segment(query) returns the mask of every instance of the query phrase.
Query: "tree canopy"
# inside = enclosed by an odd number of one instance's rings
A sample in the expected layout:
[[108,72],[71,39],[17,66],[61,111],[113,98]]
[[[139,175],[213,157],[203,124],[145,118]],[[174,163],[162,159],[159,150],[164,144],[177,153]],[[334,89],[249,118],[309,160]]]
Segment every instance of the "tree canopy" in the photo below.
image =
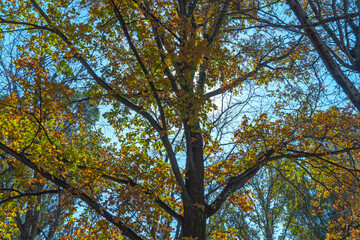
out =
[[[343,239],[360,235],[359,164],[360,95],[355,80],[359,73],[360,51],[360,5],[356,0],[308,1],[289,0],[285,1],[231,0],[214,1],[160,0],[0,0],[0,37],[1,41],[0,92],[0,233],[4,239],[34,239],[42,237],[64,239],[277,239],[296,238]],[[113,134],[109,136],[97,122],[99,110]],[[56,206],[57,211],[50,211],[50,206]]]

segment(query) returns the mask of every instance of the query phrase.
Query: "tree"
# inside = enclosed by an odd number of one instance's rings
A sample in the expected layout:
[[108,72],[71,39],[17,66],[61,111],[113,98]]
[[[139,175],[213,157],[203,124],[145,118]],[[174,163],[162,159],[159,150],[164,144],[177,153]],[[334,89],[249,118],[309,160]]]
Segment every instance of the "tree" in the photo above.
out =
[[[327,70],[355,107],[360,110],[359,98],[360,94],[355,80],[360,72],[359,64],[360,44],[360,29],[359,12],[360,6],[358,1],[310,1],[303,3],[296,0],[288,0],[287,3],[299,22],[303,32],[311,42],[315,50],[319,55]],[[329,235],[331,239],[345,238],[349,236],[355,238],[359,237],[358,202],[352,202],[352,197],[348,195],[348,200],[344,200],[344,205],[340,203],[343,215],[337,217],[336,224],[331,226],[336,229],[342,229],[335,231],[339,233]],[[356,182],[346,191],[353,192],[353,186],[358,184]],[[340,205],[337,201],[335,204]]]
[[[359,4],[355,1],[309,1],[305,8],[314,16],[312,21],[304,10],[299,1],[295,0],[288,0],[287,3],[300,22],[304,32],[311,42],[321,58],[330,74],[335,80],[358,110],[360,110],[359,98],[360,94],[357,88],[349,77],[345,70],[350,70],[350,72],[355,72],[359,73],[360,47],[360,39],[359,32],[360,26],[358,18],[360,14],[359,11]],[[321,32],[315,29],[316,26],[322,27]]]
[[[339,234],[339,220],[346,216],[354,215],[350,209],[354,207],[353,203],[340,203],[335,191],[331,191],[328,197],[322,196],[323,192],[318,190],[323,182],[312,181],[306,178],[298,179],[289,177],[281,166],[276,166],[271,169],[265,169],[255,176],[248,184],[248,190],[242,194],[243,197],[248,196],[250,200],[247,205],[237,206],[231,201],[215,216],[210,219],[209,226],[210,235],[217,232],[241,239],[277,239],[281,240],[290,239],[325,239],[335,233]],[[346,221],[347,226],[355,226],[349,219],[342,219]],[[339,239],[347,234],[343,232],[341,235],[337,235],[334,239]],[[356,194],[352,192],[347,196],[356,195]],[[349,189],[345,188],[343,190],[349,191]],[[326,181],[325,184],[330,185]]]
[[[68,221],[75,230],[63,238],[89,239],[94,238],[167,239],[171,238],[206,239],[206,220],[218,212],[227,200],[246,207],[248,200],[235,192],[244,188],[245,184],[263,169],[281,162],[288,173],[317,181],[313,174],[334,183],[338,177],[347,182],[357,182],[359,114],[345,104],[329,105],[323,88],[311,73],[316,65],[316,56],[300,35],[272,26],[254,31],[259,25],[256,15],[277,12],[278,2],[256,1],[108,1],[29,0],[25,1],[0,1],[1,10],[0,19],[2,37],[8,42],[16,31],[25,35],[17,45],[22,55],[12,62],[30,77],[12,79],[22,91],[9,95],[1,101],[0,128],[0,147],[3,165],[10,164],[15,167],[20,186],[31,188],[33,182],[41,182],[47,187],[36,194],[58,191],[71,198],[80,199],[83,210],[79,216]],[[119,142],[116,146],[108,143],[100,130],[86,128],[82,112],[72,112],[72,101],[79,90],[94,103],[113,107],[104,115],[113,127]],[[81,65],[86,71],[87,81],[74,81],[70,84],[56,83],[50,80],[52,72],[71,77]],[[318,189],[324,197],[331,191],[337,191],[340,199],[342,195],[333,183],[331,188]],[[74,123],[79,127],[69,136],[63,123]],[[8,204],[4,211],[13,214],[19,211]],[[52,60],[48,69],[41,60],[45,57]],[[12,222],[4,221],[4,226],[10,226]],[[350,161],[345,153],[355,157]],[[353,174],[343,174],[339,169]]]
[[[38,181],[39,179],[38,173],[34,172],[29,172],[36,180],[32,183],[31,187],[18,185],[18,181],[19,175],[11,163],[1,165],[1,172],[0,176],[1,182],[0,188],[1,198],[0,204],[9,204],[17,209],[16,216],[12,219],[8,216],[6,211],[0,214],[2,218],[14,222],[14,226],[18,229],[17,233],[12,232],[12,239],[16,238],[29,240],[34,239],[58,239],[59,232],[64,234],[65,230],[60,227],[64,225],[65,220],[72,215],[71,209],[68,205],[74,205],[74,200],[62,195],[60,191],[41,191],[47,188],[44,184]],[[4,98],[13,94],[20,94],[23,90],[17,83],[16,79],[22,78],[27,81],[31,82],[31,77],[20,69],[15,67],[12,60],[21,56],[12,42],[2,46],[0,73],[3,87],[0,95]],[[99,115],[97,107],[90,104],[89,99],[81,96],[81,93],[74,93],[72,99],[73,108],[72,112],[81,111],[86,111],[82,117],[84,118],[88,128],[93,125]],[[71,79],[63,76],[59,76],[55,73],[50,76],[52,84],[68,84],[72,82],[74,78],[80,80],[82,75],[78,72]],[[72,132],[76,132],[78,127],[74,124],[69,122],[64,122],[63,127],[70,138]],[[46,66],[48,61],[45,57],[40,60]],[[61,94],[58,94],[53,97],[61,100]],[[18,40],[22,37],[20,33],[15,36]],[[6,231],[11,232],[11,228]],[[3,155],[4,159],[7,158]]]
[[[352,198],[357,195],[357,178],[352,178],[354,173],[343,165],[332,166],[327,164],[329,160],[318,156],[314,158],[300,159],[293,161],[283,161],[266,169],[266,177],[261,176],[261,172],[253,178],[248,186],[256,197],[252,201],[253,207],[248,211],[244,211],[244,206],[239,208],[233,207],[233,203],[228,204],[226,209],[221,214],[223,220],[211,219],[210,225],[221,233],[233,231],[235,236],[240,236],[240,239],[321,239],[340,239],[350,236],[356,238],[358,233],[357,229],[358,215],[357,200]],[[226,222],[227,227],[220,229],[217,222]],[[348,156],[342,156],[343,160],[349,157],[353,159],[357,156],[352,154]],[[259,139],[266,134],[258,132]],[[316,123],[311,130],[316,129]],[[280,228],[276,226],[278,223]]]

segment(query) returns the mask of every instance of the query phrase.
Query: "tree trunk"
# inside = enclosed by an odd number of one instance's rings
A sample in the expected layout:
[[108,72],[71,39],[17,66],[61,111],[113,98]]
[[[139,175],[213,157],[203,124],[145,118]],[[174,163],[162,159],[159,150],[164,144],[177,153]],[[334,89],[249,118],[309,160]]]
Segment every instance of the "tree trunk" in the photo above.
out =
[[191,198],[191,202],[184,201],[184,217],[182,229],[182,237],[191,239],[206,240],[206,215],[205,211],[204,188],[204,170],[203,147],[203,141],[199,124],[194,126],[185,126],[185,130],[187,146],[186,176],[186,188]]
[[186,206],[188,207],[184,207],[184,215],[183,226],[182,233],[183,231],[182,237],[186,239],[186,237],[190,239],[205,240],[206,238],[206,216],[204,210],[196,206]]

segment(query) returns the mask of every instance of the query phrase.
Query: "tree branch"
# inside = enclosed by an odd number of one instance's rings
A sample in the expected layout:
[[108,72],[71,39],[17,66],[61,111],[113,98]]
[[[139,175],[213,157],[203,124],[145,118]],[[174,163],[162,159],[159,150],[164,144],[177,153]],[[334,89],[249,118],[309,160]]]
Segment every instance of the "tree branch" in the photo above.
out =
[[[140,185],[133,180],[127,177],[128,179],[129,180],[119,179],[115,177],[104,174],[103,175],[104,177],[115,182],[123,184],[128,184],[132,187],[139,186],[143,189],[144,189],[144,193],[148,195],[153,195],[153,192],[152,192],[147,189],[145,189]],[[165,211],[173,217],[180,222],[184,221],[182,216],[178,214],[172,209],[164,202],[158,197],[155,197],[155,203]]]
[[[285,158],[294,159],[308,157],[317,157],[317,158],[328,155],[334,155],[351,151],[352,150],[359,150],[360,147],[349,148],[340,150],[332,151],[317,153],[310,153],[292,150],[287,148],[286,151],[291,151],[299,153],[297,154],[283,154],[276,156],[271,156],[276,152],[271,149],[265,152],[261,152],[258,157],[257,163],[239,175],[230,178],[224,189],[222,191],[211,204],[206,207],[206,211],[207,217],[209,217],[216,213],[221,207],[229,196],[234,192],[244,186],[246,182],[252,178],[261,168],[263,166],[268,162],[276,160]],[[344,168],[340,165],[336,164],[336,166]],[[333,164],[333,162],[329,161],[330,164]]]
[[81,190],[73,188],[68,183],[61,179],[45,171],[40,167],[39,167],[24,155],[19,153],[0,142],[0,149],[14,157],[14,158],[30,168],[51,182],[62,188],[67,191],[71,194],[78,197],[82,200],[91,208],[95,210],[98,214],[106,219],[115,226],[121,230],[123,234],[133,240],[142,240],[142,238],[134,232],[124,223],[114,216],[109,212],[100,204],[84,193]]
[[[18,195],[10,197],[7,198],[1,201],[0,200],[0,205],[13,200],[24,197],[31,196],[39,196],[47,194],[53,194],[61,192],[61,190],[47,190],[39,192],[31,193],[22,193],[16,190],[12,190],[10,191],[15,191],[19,194]],[[0,192],[4,190],[6,189],[0,189]]]
[[256,174],[261,168],[264,164],[269,161],[270,157],[275,151],[273,150],[268,150],[268,151],[260,153],[256,162],[253,166],[249,168],[239,175],[230,178],[225,187],[222,191],[210,205],[206,206],[206,216],[209,217],[216,213],[221,207],[225,202],[229,196],[237,190],[244,186],[246,182],[256,175]]
[[237,86],[251,77],[256,76],[254,75],[258,73],[258,71],[264,67],[266,67],[268,63],[279,61],[284,59],[288,57],[291,53],[295,47],[292,47],[288,52],[281,56],[277,57],[273,57],[269,59],[258,64],[258,66],[252,71],[247,73],[243,76],[238,78],[229,84],[207,93],[203,95],[206,98],[210,98],[230,90]]
[[222,22],[226,15],[226,12],[230,4],[230,1],[228,0],[226,0],[221,10],[220,10],[221,12],[215,24],[213,32],[211,36],[207,39],[208,41],[208,45],[209,45],[214,41],[218,34],[220,30],[222,23]]

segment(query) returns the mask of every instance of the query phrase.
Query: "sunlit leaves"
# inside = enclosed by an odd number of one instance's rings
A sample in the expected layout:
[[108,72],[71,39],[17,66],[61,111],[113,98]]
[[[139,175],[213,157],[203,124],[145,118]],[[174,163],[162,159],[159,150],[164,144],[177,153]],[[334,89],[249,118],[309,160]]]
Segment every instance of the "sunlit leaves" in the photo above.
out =
[[[84,1],[1,1],[1,34],[11,42],[15,39],[14,31],[22,33],[14,45],[19,54],[10,54],[11,69],[5,69],[3,92],[1,96],[0,132],[2,171],[12,170],[1,175],[10,191],[2,193],[1,197],[9,199],[4,206],[9,233],[16,228],[11,219],[25,208],[12,208],[13,197],[37,186],[63,194],[72,200],[62,204],[69,211],[62,221],[67,228],[73,227],[73,232],[64,234],[63,238],[90,239],[123,238],[122,226],[146,239],[166,239],[180,236],[181,227],[190,221],[184,216],[200,216],[194,221],[205,232],[206,218],[221,210],[221,204],[225,202],[234,212],[251,213],[260,201],[265,202],[262,189],[272,186],[272,195],[283,189],[281,201],[289,198],[288,212],[303,205],[300,198],[286,196],[285,182],[295,188],[305,188],[313,194],[310,203],[315,215],[322,216],[338,207],[350,212],[346,199],[353,204],[357,192],[352,184],[356,183],[359,125],[358,114],[335,99],[336,106],[326,98],[326,90],[319,73],[321,69],[307,41],[292,27],[280,29],[276,25],[293,23],[283,19],[283,4],[271,1],[194,1]],[[95,104],[103,109],[103,117],[114,131],[112,142],[104,137],[102,130],[90,124],[99,119]],[[210,234],[211,238],[231,239],[241,232],[224,224]],[[279,172],[266,175],[265,181],[255,186],[244,188],[246,181],[267,170]],[[331,221],[330,228],[335,228],[347,220],[355,224],[357,213],[350,217],[343,213],[341,221]],[[31,195],[23,202],[37,202]],[[274,176],[286,179],[282,183],[277,177],[275,183],[271,181]],[[183,232],[188,240],[196,237]],[[259,218],[263,223],[266,219],[267,213]],[[84,201],[75,203],[72,199],[80,199]],[[351,190],[353,194],[339,194]],[[15,177],[10,182],[8,175]],[[77,216],[72,215],[78,209]]]

